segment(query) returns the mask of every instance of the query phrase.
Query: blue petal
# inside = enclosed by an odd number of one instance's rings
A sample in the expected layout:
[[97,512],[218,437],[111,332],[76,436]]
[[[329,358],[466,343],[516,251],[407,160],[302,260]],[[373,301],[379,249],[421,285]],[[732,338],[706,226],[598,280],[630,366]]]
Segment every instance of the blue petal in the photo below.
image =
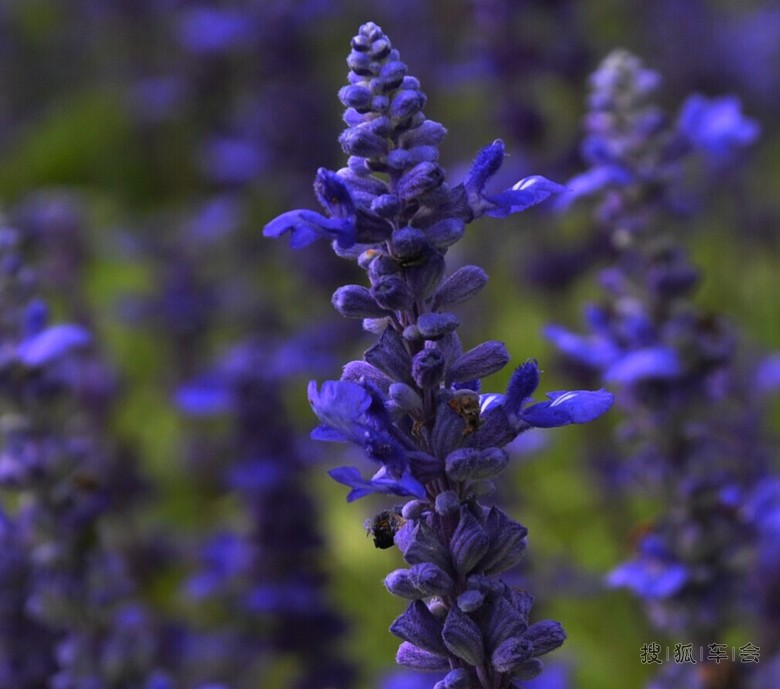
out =
[[464,183],[465,188],[469,191],[481,192],[486,184],[487,180],[497,172],[502,163],[504,155],[504,145],[502,140],[498,139],[491,144],[483,148],[477,155],[471,167],[467,178]]
[[571,424],[577,424],[589,422],[604,414],[612,405],[614,398],[610,392],[602,389],[598,391],[564,391],[552,392],[547,394],[551,401],[535,404],[522,411],[520,415],[523,420],[533,426],[541,428],[556,427]]
[[760,133],[760,126],[753,120],[742,115],[740,99],[731,96],[709,99],[699,94],[694,94],[687,99],[682,108],[678,123],[679,128],[695,146],[718,158],[726,157],[738,148],[751,144],[757,139]]
[[201,416],[208,416],[227,412],[231,409],[233,400],[230,388],[224,378],[215,373],[204,375],[189,383],[181,386],[175,393],[175,402],[177,407],[185,413]]
[[619,566],[608,575],[607,582],[610,586],[629,588],[640,597],[648,599],[660,599],[667,598],[677,593],[688,580],[688,572],[685,566],[680,563],[640,558],[625,563]]
[[503,405],[505,397],[503,394],[495,393],[486,393],[479,396],[480,413],[482,414],[494,407],[498,405]]
[[544,328],[544,334],[556,347],[563,354],[578,361],[587,366],[598,369],[602,369],[619,357],[620,351],[616,345],[605,337],[597,335],[585,336],[573,333],[563,327],[552,325]]
[[315,414],[326,427],[342,433],[346,438],[353,439],[363,436],[364,427],[358,422],[372,404],[372,398],[364,387],[358,384],[346,381],[325,381],[318,392],[316,381],[310,381],[308,388],[308,400]]
[[760,394],[775,393],[780,389],[780,353],[774,352],[763,359],[757,367],[754,375],[754,379],[757,390]]
[[24,365],[32,367],[43,366],[66,354],[75,348],[87,345],[91,339],[89,332],[80,326],[69,324],[61,324],[47,328],[35,335],[21,342],[17,349],[17,357]]
[[589,196],[598,192],[607,187],[626,185],[632,181],[632,176],[625,168],[611,164],[597,166],[575,176],[566,183],[564,191],[555,202],[555,209],[562,210],[568,208],[572,203],[581,197]]
[[670,379],[679,376],[682,368],[677,353],[674,349],[662,346],[644,348],[630,352],[611,365],[604,373],[604,380],[610,382],[632,384],[647,379]]
[[354,440],[353,435],[345,436],[345,434],[327,425],[320,425],[311,431],[310,437],[315,440],[327,442],[341,442]]
[[539,175],[534,175],[521,180],[512,187],[493,197],[485,197],[496,207],[485,210],[485,215],[493,217],[504,217],[515,212],[519,212],[544,201],[552,195],[564,191],[565,187]]
[[336,481],[353,488],[347,497],[348,503],[373,493],[407,496],[425,497],[425,488],[414,477],[407,473],[399,479],[391,477],[382,469],[370,479],[364,479],[356,467],[338,467],[327,472]]
[[539,374],[538,365],[535,360],[531,359],[520,366],[514,371],[507,386],[506,394],[504,398],[504,406],[509,414],[516,414],[520,413],[521,408],[531,396],[538,386],[539,382]]
[[323,168],[319,168],[315,177],[314,188],[315,193],[322,206],[335,218],[350,218],[355,216],[355,205],[346,182],[338,173]]
[[269,222],[265,227],[263,231],[264,236],[277,238],[286,233],[290,232],[290,239],[289,243],[292,248],[301,248],[310,244],[320,238],[335,240],[340,247],[346,249],[356,244],[354,218],[327,218],[316,212],[302,209],[285,212]]

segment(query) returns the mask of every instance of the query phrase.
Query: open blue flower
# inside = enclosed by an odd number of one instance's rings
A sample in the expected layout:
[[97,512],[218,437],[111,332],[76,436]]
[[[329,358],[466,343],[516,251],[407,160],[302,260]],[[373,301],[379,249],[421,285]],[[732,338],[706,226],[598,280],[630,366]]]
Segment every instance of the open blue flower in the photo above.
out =
[[345,466],[329,470],[328,474],[336,481],[352,488],[346,499],[350,502],[374,493],[403,496],[414,496],[420,498],[424,498],[426,494],[424,486],[407,471],[397,478],[393,477],[384,466],[369,479],[364,479],[356,467]]
[[663,599],[674,595],[687,583],[689,576],[688,569],[676,560],[658,536],[653,533],[642,539],[639,545],[639,552],[635,558],[620,565],[608,575],[607,582],[610,586],[629,588],[642,598],[652,600]]
[[357,234],[356,208],[347,185],[336,173],[320,167],[315,180],[315,190],[320,201],[332,217],[327,217],[317,212],[304,209],[289,211],[278,216],[267,224],[263,231],[264,236],[277,238],[288,232],[290,233],[290,247],[295,248],[302,248],[321,238],[332,240],[342,249],[347,249],[355,245]]
[[378,391],[374,390],[375,398],[364,385],[346,381],[325,381],[318,392],[316,382],[311,381],[308,389],[309,401],[313,410],[322,423],[312,431],[311,437],[317,440],[350,442],[361,447],[369,458],[382,464],[394,479],[402,477],[408,469],[407,453],[397,438],[397,434]]
[[589,422],[604,414],[612,405],[614,398],[611,393],[603,389],[596,391],[579,390],[575,391],[555,391],[546,394],[550,400],[528,405],[532,400],[531,396],[539,385],[539,371],[536,361],[529,360],[515,370],[507,387],[506,394],[502,395],[494,394],[481,396],[480,400],[482,413],[497,405],[502,405],[505,411],[516,426],[526,425],[539,428],[549,428]]
[[498,170],[502,164],[504,153],[504,142],[498,139],[479,152],[464,183],[464,187],[468,195],[469,205],[476,216],[505,217],[513,213],[522,211],[545,200],[551,196],[564,190],[563,186],[539,175],[530,176],[520,180],[510,188],[496,195],[488,195],[484,193],[485,184]]
[[87,330],[77,324],[63,323],[47,327],[48,315],[48,309],[44,303],[36,299],[29,303],[24,314],[24,336],[17,346],[16,353],[17,358],[23,365],[31,367],[39,367],[44,366],[78,348],[88,345],[91,340],[91,335]]
[[710,99],[700,94],[694,94],[687,99],[683,105],[678,122],[678,127],[695,146],[720,159],[726,158],[737,149],[752,144],[758,137],[761,131],[758,123],[742,114],[740,100],[733,95]]

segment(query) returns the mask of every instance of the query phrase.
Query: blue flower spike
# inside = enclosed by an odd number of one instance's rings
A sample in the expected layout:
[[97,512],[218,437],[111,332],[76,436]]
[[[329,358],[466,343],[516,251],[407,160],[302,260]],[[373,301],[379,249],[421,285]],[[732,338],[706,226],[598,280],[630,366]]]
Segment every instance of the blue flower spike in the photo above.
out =
[[449,672],[438,686],[484,689],[509,686],[542,671],[540,657],[561,645],[566,636],[558,622],[530,622],[531,599],[504,584],[497,576],[518,564],[525,550],[527,530],[495,506],[484,506],[475,497],[508,466],[509,456],[503,448],[523,431],[590,421],[607,411],[613,397],[606,391],[554,392],[547,402],[531,403],[541,376],[533,359],[515,371],[506,394],[492,396],[489,403],[479,392],[483,378],[502,370],[510,358],[504,343],[487,340],[464,352],[458,333],[462,321],[451,309],[477,295],[489,276],[478,266],[464,266],[448,275],[445,252],[464,235],[466,225],[482,216],[504,217],[542,202],[564,188],[538,175],[526,177],[511,188],[492,196],[484,189],[504,161],[504,144],[499,139],[481,150],[463,183],[450,186],[437,160],[446,129],[423,115],[427,97],[378,25],[367,22],[351,42],[348,83],[339,93],[348,127],[339,139],[349,161],[336,172],[320,170],[314,187],[328,217],[301,210],[283,214],[265,226],[265,235],[278,236],[290,232],[292,246],[302,246],[322,237],[333,240],[333,249],[366,271],[369,286],[345,285],[334,292],[332,303],[341,316],[360,319],[377,340],[360,361],[347,363],[341,380],[309,384],[309,403],[321,424],[311,433],[314,439],[352,443],[370,460],[374,472],[367,477],[359,467],[345,466],[329,470],[330,477],[349,488],[348,502],[373,494],[407,498],[407,503],[368,522],[376,544],[398,546],[409,568],[394,571],[385,581],[388,591],[412,602],[390,628],[402,641],[396,660],[406,668]]

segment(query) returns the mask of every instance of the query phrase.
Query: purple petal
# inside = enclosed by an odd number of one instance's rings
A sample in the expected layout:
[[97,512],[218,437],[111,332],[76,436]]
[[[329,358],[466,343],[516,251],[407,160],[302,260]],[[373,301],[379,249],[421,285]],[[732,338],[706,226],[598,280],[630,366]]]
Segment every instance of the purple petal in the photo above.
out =
[[564,391],[552,392],[547,395],[551,401],[538,403],[522,411],[520,415],[523,420],[533,426],[541,428],[555,427],[564,425],[585,423],[593,420],[604,414],[612,405],[614,398],[610,392],[602,389],[598,391]]
[[608,575],[607,582],[612,587],[625,587],[630,589],[640,597],[650,599],[662,599],[673,595],[678,592],[688,579],[687,569],[679,563],[671,563],[660,561],[639,559],[626,562],[615,569]]
[[48,328],[25,340],[18,345],[17,352],[17,357],[24,365],[32,367],[43,366],[68,353],[75,348],[87,345],[91,339],[89,332],[80,326],[69,324],[60,324]]
[[608,339],[599,335],[586,336],[575,334],[560,326],[552,325],[544,328],[544,334],[556,347],[561,353],[586,365],[598,369],[606,367],[619,356],[620,350]]
[[658,346],[644,348],[631,352],[619,359],[608,368],[604,374],[604,380],[610,382],[632,384],[647,379],[669,379],[677,377],[681,372],[681,365],[676,351],[668,347]]
[[760,126],[754,121],[742,115],[740,99],[731,96],[709,99],[699,94],[694,94],[687,99],[682,108],[679,119],[678,126],[694,145],[719,158],[726,157],[739,147],[747,146],[755,141],[760,133]]
[[321,238],[335,240],[341,248],[349,248],[355,244],[355,227],[353,218],[327,218],[316,212],[303,209],[298,209],[281,214],[267,224],[263,231],[264,236],[277,238],[288,232],[290,233],[289,245],[293,248],[302,248]]
[[579,198],[592,195],[607,187],[615,185],[627,185],[632,179],[631,174],[625,169],[616,165],[601,165],[590,169],[570,179],[565,186],[564,191],[555,202],[555,208],[563,211]]
[[496,173],[500,167],[502,163],[504,155],[504,144],[502,140],[498,139],[481,150],[477,155],[471,167],[467,178],[464,183],[465,188],[469,191],[473,190],[478,192],[482,191],[488,179]]
[[370,479],[364,479],[356,467],[338,467],[327,472],[336,481],[352,488],[346,499],[350,502],[374,493],[407,496],[425,497],[425,489],[417,480],[408,473],[397,479],[390,476],[382,469]]
[[229,387],[223,379],[215,374],[203,376],[180,387],[175,394],[175,402],[178,408],[186,413],[199,416],[206,416],[224,413],[230,410],[232,406],[232,395]]
[[538,386],[539,382],[539,373],[537,361],[531,359],[517,368],[512,375],[508,384],[504,401],[504,406],[509,414],[516,414],[520,413],[521,408],[531,396]]
[[493,217],[504,217],[515,212],[519,212],[544,201],[552,195],[564,191],[566,187],[539,175],[534,175],[521,180],[509,189],[493,197],[486,197],[488,201],[492,202],[496,207],[485,211],[485,215]]
[[314,412],[323,424],[328,427],[342,432],[348,437],[354,437],[356,430],[355,425],[368,409],[372,402],[371,396],[364,387],[358,384],[346,381],[325,381],[318,392],[316,381],[310,381],[308,388],[308,400]]

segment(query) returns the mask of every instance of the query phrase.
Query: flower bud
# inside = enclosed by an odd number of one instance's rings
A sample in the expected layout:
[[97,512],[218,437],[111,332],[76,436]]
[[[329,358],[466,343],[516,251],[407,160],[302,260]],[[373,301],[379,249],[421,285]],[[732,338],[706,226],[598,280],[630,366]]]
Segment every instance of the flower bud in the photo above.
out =
[[551,620],[542,620],[531,625],[523,636],[531,643],[533,656],[539,656],[554,650],[562,645],[566,638],[566,634],[563,628],[559,622]]
[[389,112],[392,119],[397,122],[401,122],[411,117],[422,110],[426,101],[426,97],[421,91],[402,88],[395,95],[392,99]]
[[370,131],[365,125],[356,127],[352,127],[345,130],[339,138],[342,148],[347,155],[360,156],[371,159],[375,159],[380,158],[387,154],[388,146],[387,140]]
[[473,612],[481,608],[485,600],[485,596],[481,591],[473,589],[469,589],[460,594],[457,599],[457,606],[466,613]]
[[423,514],[428,508],[428,504],[426,501],[413,499],[405,503],[402,508],[402,516],[407,520],[413,520],[420,519]]
[[508,362],[510,357],[503,342],[491,341],[479,344],[463,354],[451,364],[447,374],[447,384],[450,385],[455,382],[463,382],[482,379],[502,369]]
[[463,220],[459,218],[446,218],[441,220],[425,230],[426,237],[429,243],[436,249],[443,250],[459,241],[463,236],[465,232],[465,224]]
[[487,574],[497,574],[512,568],[520,562],[526,548],[527,528],[510,518],[498,507],[492,506],[485,521],[485,530],[490,542],[490,546],[484,558],[479,564],[480,568]]
[[432,653],[445,655],[447,650],[442,640],[442,628],[440,624],[421,600],[414,600],[407,608],[390,626],[390,632],[404,640]]
[[450,490],[437,494],[435,501],[435,510],[439,515],[444,516],[455,513],[460,509],[461,503],[460,499],[455,491]]
[[334,293],[332,299],[333,307],[343,316],[347,318],[373,318],[385,316],[387,313],[376,301],[367,288],[357,285],[348,285],[338,288]]
[[531,657],[532,647],[531,642],[522,637],[511,637],[503,642],[495,649],[491,655],[491,663],[497,672],[504,673],[511,673],[513,670]]
[[457,689],[470,689],[471,685],[467,671],[462,668],[457,668],[448,673],[443,680],[434,685],[434,689]]
[[424,598],[425,596],[414,583],[409,569],[396,569],[388,574],[384,580],[384,585],[392,595],[411,600],[416,600]]
[[373,96],[372,91],[364,86],[353,85],[343,87],[339,90],[338,97],[345,106],[354,108],[357,112],[362,113],[367,112],[370,108],[371,100]]
[[454,314],[448,313],[425,313],[420,316],[417,321],[417,326],[422,336],[426,339],[431,340],[435,340],[440,338],[447,334],[452,332],[458,328],[460,324],[459,320]]
[[450,549],[453,563],[458,573],[464,576],[471,572],[474,568],[487,553],[490,543],[488,535],[483,527],[472,514],[469,508],[464,505],[461,509],[460,519],[450,542]]
[[410,375],[411,365],[411,357],[400,335],[393,328],[386,328],[382,334],[377,344],[367,350],[364,354],[364,359],[395,381],[412,384],[413,380]]
[[444,375],[445,361],[441,352],[435,349],[429,348],[425,348],[415,355],[412,361],[412,376],[420,389],[433,389],[438,387]]
[[401,208],[401,202],[397,195],[393,194],[382,194],[374,199],[371,204],[371,210],[378,215],[384,218],[392,218],[400,212]]
[[426,248],[414,262],[403,266],[407,282],[418,301],[424,301],[435,291],[441,280],[445,266],[444,258],[438,252],[431,248]]
[[468,265],[458,269],[441,284],[434,296],[434,303],[436,307],[461,303],[471,298],[485,286],[488,276],[480,267]]
[[406,282],[399,275],[388,275],[382,277],[372,285],[370,292],[375,301],[381,307],[390,311],[406,311],[411,309],[414,302],[414,298]]
[[450,453],[446,458],[445,471],[450,479],[461,482],[465,481],[491,478],[501,473],[508,463],[509,458],[507,453],[499,448],[488,448],[484,450],[480,450],[473,448],[460,448]]
[[484,648],[482,636],[479,626],[466,614],[454,605],[449,611],[442,630],[441,636],[447,648],[452,654],[473,666],[481,666],[484,662]]
[[389,390],[391,381],[387,376],[373,366],[366,362],[361,360],[355,360],[347,363],[342,370],[341,380],[358,383],[366,382],[370,382],[376,385],[382,392]]
[[437,146],[442,142],[446,135],[447,131],[444,126],[437,122],[427,119],[417,127],[404,131],[399,138],[399,146],[404,149],[410,149],[416,146],[426,145],[427,146]]
[[400,644],[396,657],[397,664],[404,667],[425,672],[443,672],[451,669],[446,654],[436,654],[425,650],[411,643],[405,641]]
[[436,564],[445,571],[451,571],[451,559],[448,551],[431,528],[425,521],[419,520],[409,529],[409,523],[405,524],[396,535],[396,544],[402,552],[404,560],[411,565],[422,563],[432,563]]
[[422,400],[420,396],[414,389],[407,385],[402,383],[393,383],[389,388],[388,396],[397,406],[400,409],[407,413],[417,413],[422,411]]
[[392,238],[393,255],[402,263],[408,263],[419,258],[428,245],[424,232],[418,229],[406,226],[399,229],[394,232]]
[[403,201],[410,202],[431,191],[440,187],[444,180],[444,174],[441,168],[436,164],[432,162],[425,161],[416,165],[403,175],[398,181],[396,187],[396,192]]
[[432,563],[420,563],[412,567],[410,571],[410,580],[419,591],[426,597],[437,595],[440,596],[448,595],[453,589],[454,583],[452,579],[443,569]]

